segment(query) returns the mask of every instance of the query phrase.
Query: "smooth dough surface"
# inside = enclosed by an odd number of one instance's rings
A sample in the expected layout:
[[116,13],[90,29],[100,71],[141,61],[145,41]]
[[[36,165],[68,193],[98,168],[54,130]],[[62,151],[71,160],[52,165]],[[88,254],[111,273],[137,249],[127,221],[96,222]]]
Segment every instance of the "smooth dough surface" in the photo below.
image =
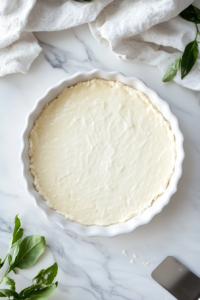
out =
[[140,92],[119,82],[107,81],[99,79],[79,83],[66,89],[53,101],[46,105],[40,116],[36,121],[30,135],[30,167],[34,180],[35,188],[47,202],[49,206],[71,220],[87,225],[94,224],[104,226],[125,221],[136,215],[140,214],[151,205],[154,200],[166,190],[174,169],[176,155],[175,146],[175,140],[169,124],[158,110],[154,108],[147,96]]

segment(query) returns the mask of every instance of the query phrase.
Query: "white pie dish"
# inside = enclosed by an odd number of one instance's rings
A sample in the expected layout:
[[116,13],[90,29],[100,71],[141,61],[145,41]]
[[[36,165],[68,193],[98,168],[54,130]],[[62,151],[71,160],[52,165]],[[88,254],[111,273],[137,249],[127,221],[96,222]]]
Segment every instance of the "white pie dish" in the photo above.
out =
[[[140,80],[136,78],[127,77],[120,73],[116,72],[107,72],[99,70],[95,70],[85,73],[77,73],[69,78],[63,80],[48,90],[47,91],[44,96],[37,101],[34,108],[27,117],[26,122],[26,126],[23,135],[22,155],[23,171],[27,189],[33,197],[36,206],[41,209],[46,217],[57,224],[64,229],[70,230],[84,236],[100,236],[113,237],[120,234],[131,232],[139,226],[148,223],[156,214],[160,212],[169,201],[172,195],[176,192],[178,181],[182,173],[182,163],[184,158],[183,141],[183,137],[179,127],[177,119],[171,112],[168,104],[159,97],[157,93],[149,88]],[[79,223],[70,221],[48,206],[43,199],[35,189],[33,183],[33,178],[29,169],[30,164],[29,155],[29,135],[35,121],[42,111],[45,105],[55,98],[67,87],[75,84],[81,81],[87,81],[96,78],[101,78],[106,80],[119,81],[136,89],[147,95],[153,104],[163,115],[170,124],[176,140],[176,150],[177,154],[174,173],[166,190],[162,195],[158,197],[156,201],[140,215],[136,216],[125,222],[104,227],[95,225],[89,226],[85,226]]]

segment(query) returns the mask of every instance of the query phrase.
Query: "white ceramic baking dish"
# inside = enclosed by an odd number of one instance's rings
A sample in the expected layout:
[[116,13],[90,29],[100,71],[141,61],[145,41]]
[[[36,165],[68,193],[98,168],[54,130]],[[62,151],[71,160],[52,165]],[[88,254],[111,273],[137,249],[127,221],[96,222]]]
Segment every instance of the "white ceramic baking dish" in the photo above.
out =
[[[70,77],[61,81],[49,89],[47,91],[44,96],[37,101],[34,108],[27,117],[26,122],[26,126],[23,135],[22,159],[23,165],[23,171],[27,189],[31,194],[36,206],[41,209],[46,217],[60,226],[61,228],[69,230],[81,235],[90,237],[95,236],[113,237],[120,234],[131,232],[139,226],[147,223],[157,214],[162,210],[164,206],[168,204],[171,197],[177,190],[177,185],[182,173],[182,163],[184,158],[183,141],[183,136],[179,128],[177,118],[172,114],[168,104],[159,97],[157,93],[146,86],[146,84],[137,78],[127,77],[120,73],[116,72],[107,72],[99,70],[95,70],[85,73],[77,73]],[[85,226],[75,222],[70,221],[54,210],[50,208],[35,189],[33,183],[33,178],[29,169],[29,134],[34,124],[34,122],[40,114],[45,105],[55,98],[61,93],[63,89],[79,82],[93,79],[94,78],[101,78],[107,80],[119,81],[134,88],[135,89],[141,91],[147,95],[154,105],[163,115],[170,124],[176,140],[176,150],[177,154],[174,173],[166,190],[161,196],[159,196],[152,206],[145,210],[141,215],[135,216],[131,219],[125,222],[112,225],[106,227],[98,226]]]

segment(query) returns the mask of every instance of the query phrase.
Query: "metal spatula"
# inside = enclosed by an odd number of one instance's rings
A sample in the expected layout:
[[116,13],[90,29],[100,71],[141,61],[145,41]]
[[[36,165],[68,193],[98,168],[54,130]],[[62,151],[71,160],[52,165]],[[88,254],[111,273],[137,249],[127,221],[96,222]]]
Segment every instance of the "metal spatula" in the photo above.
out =
[[182,264],[178,260],[171,256],[168,256],[152,273],[152,278],[162,286],[170,293],[179,300],[200,300],[200,278],[198,277]]

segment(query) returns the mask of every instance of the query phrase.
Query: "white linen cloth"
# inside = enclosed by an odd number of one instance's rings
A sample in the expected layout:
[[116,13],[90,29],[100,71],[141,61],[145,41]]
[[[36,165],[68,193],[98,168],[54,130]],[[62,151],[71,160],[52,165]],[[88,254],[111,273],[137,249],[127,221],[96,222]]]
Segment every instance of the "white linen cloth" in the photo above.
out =
[[[95,0],[88,2],[68,0],[0,0],[0,76],[18,72],[26,73],[34,60],[42,50],[32,32],[41,31],[54,31],[74,27],[84,23],[89,23],[91,31],[95,38],[102,44],[111,49],[120,58],[126,60],[132,60],[141,62],[156,66],[164,73],[169,64],[182,55],[185,46],[195,38],[196,29],[194,24],[186,21],[179,17],[179,13],[192,3],[194,0]],[[194,90],[200,91],[200,58],[189,74],[181,81],[180,70],[173,80],[181,85]]]

